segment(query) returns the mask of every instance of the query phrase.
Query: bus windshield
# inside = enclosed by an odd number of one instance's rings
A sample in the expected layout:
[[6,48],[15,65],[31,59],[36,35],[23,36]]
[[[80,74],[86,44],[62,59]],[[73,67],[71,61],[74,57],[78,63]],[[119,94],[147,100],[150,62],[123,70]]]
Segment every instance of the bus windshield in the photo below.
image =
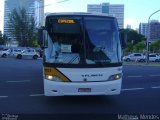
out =
[[111,17],[89,16],[49,16],[46,21],[46,29],[49,35],[49,38],[53,43],[52,49],[51,56],[53,59],[53,63],[58,64],[85,64],[83,65],[90,64],[97,65],[101,64],[106,65],[104,64],[120,63],[121,61],[121,51],[119,39],[116,19]]

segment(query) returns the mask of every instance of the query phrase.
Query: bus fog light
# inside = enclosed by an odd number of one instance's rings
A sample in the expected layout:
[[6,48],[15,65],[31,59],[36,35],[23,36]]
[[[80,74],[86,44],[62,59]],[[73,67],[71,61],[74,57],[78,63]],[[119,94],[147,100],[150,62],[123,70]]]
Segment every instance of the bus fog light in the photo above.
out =
[[117,80],[121,78],[122,78],[122,74],[120,72],[119,74],[115,74],[110,76],[108,80]]

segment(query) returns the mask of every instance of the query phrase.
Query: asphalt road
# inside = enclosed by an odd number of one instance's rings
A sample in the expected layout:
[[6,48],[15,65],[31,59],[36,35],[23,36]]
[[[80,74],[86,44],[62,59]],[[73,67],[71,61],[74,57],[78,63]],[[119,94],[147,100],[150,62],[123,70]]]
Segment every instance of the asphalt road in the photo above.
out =
[[[46,119],[46,115],[50,115],[51,117],[55,116],[59,118],[63,116],[63,118],[69,115],[73,117],[74,115],[79,118],[84,116],[84,115],[93,120],[97,118],[111,116],[121,120],[122,115],[130,115],[127,117],[136,117],[143,114],[148,115],[155,114],[157,119],[160,118],[160,103],[159,105],[160,97],[160,67],[142,66],[124,66],[124,74],[123,78],[122,91],[120,95],[116,96],[83,96],[47,97],[43,96],[43,89],[42,66],[42,60],[33,60],[25,59],[19,60],[12,58],[0,58],[0,112],[1,114],[0,119],[11,118],[17,117],[21,118],[21,115],[25,116],[24,118],[28,119],[27,116],[30,115],[39,116]],[[82,114],[83,116],[78,115]]]

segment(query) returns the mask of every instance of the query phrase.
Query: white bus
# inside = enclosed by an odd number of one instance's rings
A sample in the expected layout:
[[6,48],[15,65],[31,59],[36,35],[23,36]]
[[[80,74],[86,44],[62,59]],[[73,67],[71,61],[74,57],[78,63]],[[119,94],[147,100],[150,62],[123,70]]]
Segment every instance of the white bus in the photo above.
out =
[[119,31],[117,22],[116,18],[102,14],[84,13],[53,13],[46,16],[45,21],[45,26],[40,30],[40,39],[43,40],[43,44],[44,52],[43,61],[44,93],[45,96],[52,96],[89,95],[113,95],[120,94],[122,81],[122,56],[121,45],[119,37]]

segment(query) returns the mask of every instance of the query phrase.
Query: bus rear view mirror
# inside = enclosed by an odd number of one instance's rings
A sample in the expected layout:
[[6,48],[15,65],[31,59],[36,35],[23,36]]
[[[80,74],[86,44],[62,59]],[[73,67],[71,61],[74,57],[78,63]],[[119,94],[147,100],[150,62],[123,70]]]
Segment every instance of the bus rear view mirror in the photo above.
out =
[[127,45],[127,33],[124,29],[120,29],[119,32],[119,36],[122,48],[123,50]]
[[45,31],[46,33],[45,27],[42,27],[38,29],[38,38],[40,45],[42,49],[47,48],[47,41],[46,43],[47,39],[45,36]]

